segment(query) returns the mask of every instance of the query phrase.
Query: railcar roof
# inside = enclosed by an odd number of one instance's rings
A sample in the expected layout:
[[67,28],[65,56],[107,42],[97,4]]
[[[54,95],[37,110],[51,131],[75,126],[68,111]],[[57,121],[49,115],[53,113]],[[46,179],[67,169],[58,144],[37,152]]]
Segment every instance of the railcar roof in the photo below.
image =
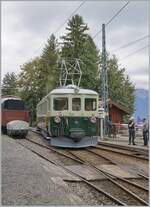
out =
[[[42,103],[49,95],[53,95],[57,94],[55,95],[60,94],[58,95],[62,94],[78,94],[94,95],[98,95],[98,93],[92,90],[88,89],[83,89],[78,87],[74,85],[68,85],[63,87],[57,88],[53,90],[48,94],[44,97],[43,98],[38,104],[38,105]],[[77,93],[75,91],[76,88],[78,91]]]
[[75,89],[65,88],[57,88],[59,89],[55,89],[50,92],[50,94],[81,94],[93,95],[97,95],[98,93],[92,90],[86,89],[79,89],[77,93],[75,91]]

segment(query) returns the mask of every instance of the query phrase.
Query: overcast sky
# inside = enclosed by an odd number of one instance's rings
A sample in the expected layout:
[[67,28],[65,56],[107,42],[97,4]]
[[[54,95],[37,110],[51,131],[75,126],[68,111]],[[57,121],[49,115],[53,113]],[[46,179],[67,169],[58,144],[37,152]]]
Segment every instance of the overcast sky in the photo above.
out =
[[[41,50],[46,42],[48,37],[53,33],[55,34],[57,38],[65,34],[66,23],[56,34],[55,32],[81,3],[83,1],[31,1],[17,2],[19,1],[2,2],[2,79],[7,72],[12,72],[19,73],[21,65],[31,59],[41,54]],[[124,45],[135,40],[143,37],[149,35],[149,30],[148,26],[149,22],[149,1],[131,1],[127,6],[111,23],[106,29],[106,46],[108,52],[114,52],[118,58],[121,66],[126,68],[126,72],[137,88],[143,88],[148,89],[149,50],[149,38],[146,38],[141,41],[126,48],[114,51],[118,48]],[[86,1],[81,7],[77,12],[77,13],[83,17],[85,23],[87,23],[90,29],[89,32],[93,37],[101,28],[102,23],[106,23],[127,1]],[[101,32],[94,40],[98,48],[101,50]],[[142,48],[145,48],[140,51],[132,55],[131,54]]]

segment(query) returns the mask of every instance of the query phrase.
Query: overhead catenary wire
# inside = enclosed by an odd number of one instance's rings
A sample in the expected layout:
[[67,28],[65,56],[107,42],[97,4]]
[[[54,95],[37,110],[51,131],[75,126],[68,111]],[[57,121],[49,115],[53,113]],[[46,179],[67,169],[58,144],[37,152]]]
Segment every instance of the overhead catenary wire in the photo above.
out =
[[143,50],[148,47],[149,47],[149,44],[133,52],[126,56],[119,60],[121,61],[139,52]]
[[[107,26],[112,22],[114,18],[118,16],[125,7],[127,7],[127,5],[131,2],[129,1],[127,2],[126,2],[124,6],[119,9],[115,14],[116,15],[112,15],[114,16],[104,25]],[[95,38],[98,34],[102,32],[102,29],[98,31],[93,37],[94,40]]]
[[125,48],[132,45],[137,43],[149,37],[150,37],[150,35],[146,35],[142,37],[132,41],[117,48],[109,52],[111,52],[112,53]]
[[82,2],[71,14],[63,23],[64,24],[62,24],[58,27],[54,33],[55,34],[62,28],[73,15],[82,7],[80,6],[84,6],[82,5],[87,1],[86,0],[82,1]]
[[[55,34],[67,23],[67,21],[80,9],[83,5],[84,3],[85,5],[86,0],[84,0],[84,2],[83,0],[81,4],[80,2],[80,4],[71,14],[58,28],[52,33]],[[41,47],[40,47],[33,53],[37,53],[37,50],[38,52],[40,48],[41,50]]]

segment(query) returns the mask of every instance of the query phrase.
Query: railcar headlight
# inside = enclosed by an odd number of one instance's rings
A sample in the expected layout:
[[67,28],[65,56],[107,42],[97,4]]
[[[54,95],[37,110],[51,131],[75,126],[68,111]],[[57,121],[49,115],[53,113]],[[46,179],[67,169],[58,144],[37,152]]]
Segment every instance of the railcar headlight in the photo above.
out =
[[96,123],[96,117],[94,116],[93,115],[90,119],[90,120],[92,123]]
[[59,116],[56,116],[54,119],[55,123],[60,123],[61,119]]

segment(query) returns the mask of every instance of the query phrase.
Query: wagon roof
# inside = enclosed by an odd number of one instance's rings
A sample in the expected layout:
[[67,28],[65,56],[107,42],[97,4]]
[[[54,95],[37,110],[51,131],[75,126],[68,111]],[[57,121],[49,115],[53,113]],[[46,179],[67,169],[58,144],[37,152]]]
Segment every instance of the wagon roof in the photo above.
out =
[[7,97],[2,97],[1,99],[1,103],[5,102],[7,100],[21,100],[21,98],[17,97],[9,96],[5,96]]

